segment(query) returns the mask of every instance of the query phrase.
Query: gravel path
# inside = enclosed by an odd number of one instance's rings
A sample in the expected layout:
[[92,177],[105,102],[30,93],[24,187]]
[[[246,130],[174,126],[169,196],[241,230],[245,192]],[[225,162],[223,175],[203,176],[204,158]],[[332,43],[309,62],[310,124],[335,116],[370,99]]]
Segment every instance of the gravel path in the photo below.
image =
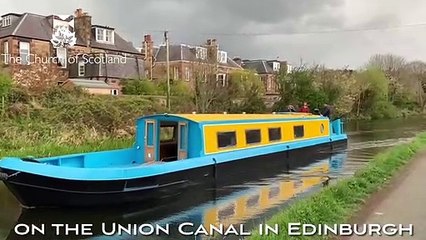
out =
[[399,239],[426,240],[426,153],[422,153],[410,162],[408,166],[405,168],[394,178],[389,186],[375,194],[367,203],[365,207],[361,210],[360,215],[355,222],[359,223],[378,224],[382,225],[387,224],[403,224],[406,228],[412,223],[415,235],[411,236],[406,234],[402,237],[396,236],[376,236],[372,237],[364,236],[353,236],[349,240],[368,239]]

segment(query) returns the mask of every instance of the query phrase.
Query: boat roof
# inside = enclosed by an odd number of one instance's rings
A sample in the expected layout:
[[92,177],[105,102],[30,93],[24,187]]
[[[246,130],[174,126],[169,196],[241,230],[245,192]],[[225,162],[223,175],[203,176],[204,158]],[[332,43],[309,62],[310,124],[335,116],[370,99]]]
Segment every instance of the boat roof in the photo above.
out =
[[147,118],[159,116],[167,116],[176,117],[184,119],[198,123],[202,123],[209,122],[209,123],[216,122],[239,121],[251,121],[274,120],[287,120],[300,119],[304,119],[308,118],[315,119],[321,118],[320,116],[307,113],[278,113],[274,114],[161,114],[141,117],[143,118]]

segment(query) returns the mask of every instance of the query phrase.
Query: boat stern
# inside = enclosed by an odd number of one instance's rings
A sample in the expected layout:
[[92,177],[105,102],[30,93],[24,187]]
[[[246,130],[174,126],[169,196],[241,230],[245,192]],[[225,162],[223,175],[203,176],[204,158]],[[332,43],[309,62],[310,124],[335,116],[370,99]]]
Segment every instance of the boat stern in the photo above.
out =
[[344,124],[342,120],[340,119],[336,119],[330,122],[331,127],[330,130],[330,140],[332,143],[333,149],[346,149],[347,147],[348,138],[346,133],[344,129]]

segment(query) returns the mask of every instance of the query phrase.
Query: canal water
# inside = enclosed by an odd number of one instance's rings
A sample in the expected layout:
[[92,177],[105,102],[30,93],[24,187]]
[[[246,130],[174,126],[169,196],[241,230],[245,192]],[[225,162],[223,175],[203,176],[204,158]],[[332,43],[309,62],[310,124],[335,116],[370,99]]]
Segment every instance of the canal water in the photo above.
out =
[[[182,230],[189,232],[194,231],[201,225],[217,224],[221,223],[226,230],[228,226],[244,226],[244,231],[249,231],[256,228],[272,215],[285,208],[300,199],[319,190],[330,181],[335,181],[351,175],[370,160],[373,156],[389,147],[409,141],[419,132],[426,130],[426,117],[417,118],[374,121],[364,121],[348,122],[345,126],[349,138],[348,147],[345,151],[337,151],[322,159],[315,159],[311,165],[289,172],[284,170],[279,174],[262,179],[255,179],[242,184],[212,189],[198,189],[181,196],[148,205],[126,206],[119,206],[107,209],[64,210],[46,209],[23,210],[1,182],[0,185],[0,239],[12,240],[17,239],[127,239],[210,239],[207,237],[182,236],[178,231],[178,227],[185,223],[194,223],[193,227],[189,225]],[[70,228],[77,224],[92,224],[92,230],[93,236],[75,236],[75,232],[70,232],[68,237],[61,228],[60,237],[56,236],[50,225],[54,223],[69,224]],[[46,227],[44,236],[24,237],[18,236],[13,230],[16,225],[22,223],[40,226],[44,223]],[[135,230],[142,224],[157,224],[164,227],[169,227],[170,236],[163,234],[148,236],[143,236]],[[103,232],[102,223],[106,232],[112,231],[114,226],[118,229],[118,224],[131,230],[130,235],[124,232],[120,235],[108,236]],[[142,231],[148,232],[148,227]],[[233,239],[232,236],[225,239]]]

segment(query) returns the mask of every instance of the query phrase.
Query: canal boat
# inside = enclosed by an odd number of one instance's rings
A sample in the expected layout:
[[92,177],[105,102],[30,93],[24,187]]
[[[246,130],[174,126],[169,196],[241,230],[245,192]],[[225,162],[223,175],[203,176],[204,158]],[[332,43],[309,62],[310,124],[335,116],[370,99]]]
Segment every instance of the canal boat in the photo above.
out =
[[[342,173],[342,168],[347,157],[347,153],[338,151],[322,159],[313,159],[314,163],[300,169],[290,175],[284,174],[269,174],[269,178],[261,180],[257,178],[252,178],[249,184],[244,184],[229,188],[223,188],[211,191],[203,188],[195,188],[171,200],[158,201],[149,205],[139,204],[134,204],[130,206],[117,207],[106,209],[66,209],[62,208],[48,209],[24,209],[15,224],[36,223],[42,218],[44,225],[49,226],[56,223],[66,224],[70,226],[75,226],[82,223],[93,223],[92,231],[93,235],[90,239],[105,238],[102,229],[102,224],[109,226],[118,223],[124,226],[147,223],[163,226],[170,225],[171,237],[178,236],[177,227],[180,223],[189,222],[197,226],[207,226],[221,224],[225,226],[232,224],[236,226],[243,222],[248,223],[247,229],[255,228],[250,224],[255,224],[256,219],[263,219],[263,216],[275,208],[285,208],[296,200],[304,197],[320,189],[330,175],[337,177]],[[55,239],[55,230],[47,230],[43,235],[43,239]],[[63,235],[60,239],[75,239],[81,236],[74,232],[70,232],[67,236]],[[128,234],[114,235],[111,239],[130,239]],[[8,239],[20,239],[15,231],[11,230]],[[27,240],[39,240],[41,235],[26,236]],[[6,225],[7,230],[11,227]]]
[[308,165],[310,157],[329,152],[333,149],[347,146],[347,140],[342,121],[338,119],[331,121],[325,117],[318,115],[296,113],[256,114],[160,114],[144,116],[136,120],[135,144],[131,148],[42,158],[27,158],[7,157],[0,161],[0,178],[24,207],[80,207],[114,205],[134,202],[153,201],[166,197],[184,189],[190,189],[201,184],[221,184],[249,175],[262,174],[262,166],[274,167],[274,165],[285,166],[288,170]]

